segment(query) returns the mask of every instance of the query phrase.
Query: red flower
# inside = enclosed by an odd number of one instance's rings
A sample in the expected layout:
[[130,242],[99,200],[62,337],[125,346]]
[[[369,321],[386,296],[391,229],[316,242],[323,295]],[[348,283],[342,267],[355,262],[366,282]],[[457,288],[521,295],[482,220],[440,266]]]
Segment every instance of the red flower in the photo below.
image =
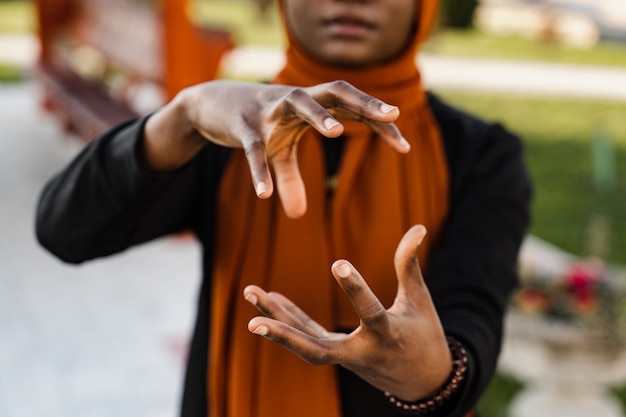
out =
[[593,313],[598,310],[599,302],[599,296],[595,293],[587,292],[589,293],[583,293],[577,294],[575,298],[572,301],[572,308],[576,313],[581,314],[589,314]]
[[604,270],[604,266],[600,260],[592,260],[591,261],[572,264],[569,272],[564,277],[565,286],[567,291],[573,296],[572,305],[575,312],[582,313],[587,313],[592,312],[597,308],[598,302],[597,285],[602,278]]

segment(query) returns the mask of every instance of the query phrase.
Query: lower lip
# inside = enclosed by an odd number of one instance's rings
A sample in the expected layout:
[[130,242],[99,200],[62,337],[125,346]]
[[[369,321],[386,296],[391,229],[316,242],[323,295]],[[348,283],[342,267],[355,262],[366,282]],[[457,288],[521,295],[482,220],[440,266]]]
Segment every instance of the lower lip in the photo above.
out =
[[327,25],[329,30],[334,36],[355,38],[364,36],[369,33],[370,33],[372,29],[366,25],[350,23],[334,22]]

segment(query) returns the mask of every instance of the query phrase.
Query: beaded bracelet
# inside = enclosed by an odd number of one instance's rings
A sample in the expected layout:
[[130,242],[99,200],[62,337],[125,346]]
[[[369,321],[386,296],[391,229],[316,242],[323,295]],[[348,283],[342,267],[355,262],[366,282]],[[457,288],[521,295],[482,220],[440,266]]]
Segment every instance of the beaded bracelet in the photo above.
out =
[[449,335],[446,339],[453,359],[453,367],[452,372],[440,390],[425,399],[414,402],[404,402],[388,392],[384,393],[393,406],[403,411],[408,412],[413,415],[421,415],[433,411],[440,406],[453,395],[466,375],[468,358],[467,352],[461,343]]

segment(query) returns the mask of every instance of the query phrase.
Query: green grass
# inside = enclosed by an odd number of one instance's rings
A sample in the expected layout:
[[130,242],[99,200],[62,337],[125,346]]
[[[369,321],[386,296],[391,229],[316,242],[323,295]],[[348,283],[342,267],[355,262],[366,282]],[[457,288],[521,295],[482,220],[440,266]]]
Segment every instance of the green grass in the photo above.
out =
[[33,5],[30,1],[25,0],[21,1],[0,1],[0,33],[17,34],[23,34],[34,33],[36,26],[35,11]]
[[423,51],[433,53],[477,58],[494,57],[505,59],[511,59],[566,63],[620,67],[626,67],[626,42],[621,43],[604,41],[589,49],[580,48],[559,44],[537,41],[516,36],[493,35],[475,29],[465,30],[448,29],[434,34],[424,46]]
[[283,34],[280,19],[276,11],[275,7],[271,7],[270,12],[266,19],[262,19],[251,1],[215,0],[196,0],[191,10],[191,14],[197,23],[203,25],[212,25],[229,29],[233,35],[238,45],[248,45],[279,46],[283,44]]
[[[0,33],[5,34],[25,34],[34,33],[36,27],[34,9],[31,1],[0,1]],[[18,82],[24,80],[27,76],[23,69],[15,65],[4,62],[0,62],[0,83]]]
[[[520,392],[524,385],[520,382],[506,375],[497,373],[487,388],[483,396],[477,405],[476,409],[477,413],[480,417],[509,417],[509,406],[511,402]],[[624,386],[612,389],[609,395],[613,395],[623,410],[626,410],[626,384]]]
[[476,410],[481,417],[507,417],[508,408],[511,401],[520,391],[523,386],[523,384],[516,380],[507,376],[500,374],[496,374],[487,388],[485,393],[477,405]]
[[[604,255],[611,261],[626,264],[626,199],[618,197],[626,191],[626,109],[626,103],[604,101],[522,97],[500,94],[486,94],[439,91],[440,95],[452,103],[490,120],[501,122],[510,130],[522,137],[525,143],[527,162],[534,185],[533,220],[531,232],[575,254],[585,256],[595,249],[589,245],[598,242],[587,239],[591,236],[590,225],[598,223],[598,218],[607,223],[605,238],[611,243]],[[615,182],[612,187],[606,187],[595,179],[592,154],[594,138],[610,138],[614,148]]]
[[0,83],[7,82],[14,82],[23,80],[26,76],[24,72],[20,69],[14,66],[0,63]]

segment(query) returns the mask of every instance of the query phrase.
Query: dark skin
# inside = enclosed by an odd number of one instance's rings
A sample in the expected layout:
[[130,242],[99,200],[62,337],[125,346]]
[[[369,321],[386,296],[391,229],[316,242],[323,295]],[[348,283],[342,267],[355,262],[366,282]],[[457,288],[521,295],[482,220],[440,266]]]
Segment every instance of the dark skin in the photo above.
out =
[[409,401],[421,399],[436,391],[444,382],[451,369],[450,355],[447,349],[444,333],[420,270],[415,251],[427,232],[423,226],[417,224],[405,234],[396,251],[394,262],[398,281],[398,291],[393,305],[386,310],[354,266],[346,260],[339,260],[333,263],[331,270],[335,278],[351,301],[360,319],[360,325],[349,334],[330,332],[315,322],[290,301],[278,293],[268,293],[256,286],[249,286],[244,291],[245,298],[266,315],[253,318],[248,325],[249,330],[280,344],[311,364],[338,364],[350,370],[381,390],[390,392]]
[[246,152],[255,189],[260,198],[268,198],[273,192],[274,184],[268,167],[271,163],[276,179],[278,192],[287,215],[294,218],[302,216],[306,210],[306,197],[295,154],[297,144],[303,133],[311,127],[328,137],[338,137],[344,130],[337,118],[359,120],[378,133],[379,137],[399,152],[406,153],[409,149],[409,145],[392,122],[398,118],[399,109],[363,93],[343,81],[332,82],[307,88],[226,81],[216,81],[193,86],[183,91],[147,122],[143,146],[143,162],[147,168],[157,171],[168,171],[177,169],[189,160],[209,141],[225,146],[243,148]]
[[[274,191],[273,173],[282,205],[287,215],[294,218],[302,216],[307,209],[305,187],[299,172],[296,150],[303,133],[311,128],[330,138],[339,137],[343,131],[342,120],[358,120],[377,133],[379,137],[401,154],[411,150],[393,122],[398,118],[400,109],[362,92],[346,82],[337,81],[306,88],[227,81],[212,81],[185,89],[148,120],[140,153],[144,167],[156,171],[171,171],[181,167],[197,154],[208,141],[225,146],[245,149],[252,181],[259,198],[268,198]],[[360,326],[349,334],[336,333],[323,328],[284,296],[251,285],[244,290],[244,297],[262,312],[262,316],[252,318],[248,325],[250,331],[278,343],[311,364],[338,364],[352,371],[374,386],[408,401],[424,398],[442,386],[452,369],[452,362],[441,324],[422,276],[417,259],[417,248],[427,232],[424,227],[417,225],[408,230],[397,248],[394,261],[398,284],[397,296],[392,306],[386,310],[354,266],[346,260],[337,260],[331,267],[332,273],[351,301],[360,318]],[[389,51],[401,51],[412,31],[411,20],[399,27],[395,17],[414,14],[415,0],[320,0],[315,2],[315,13],[304,12],[314,4],[303,0],[284,0],[288,18],[295,28],[304,28],[308,33],[294,33],[295,37],[319,35],[320,42],[311,44],[320,59],[337,65],[364,66],[389,59]],[[346,62],[339,59],[342,48],[358,52]],[[360,26],[356,16],[379,16],[379,20],[369,20]],[[345,28],[346,15],[352,17]],[[405,36],[396,36],[399,29]],[[329,20],[332,31],[328,37]]]

